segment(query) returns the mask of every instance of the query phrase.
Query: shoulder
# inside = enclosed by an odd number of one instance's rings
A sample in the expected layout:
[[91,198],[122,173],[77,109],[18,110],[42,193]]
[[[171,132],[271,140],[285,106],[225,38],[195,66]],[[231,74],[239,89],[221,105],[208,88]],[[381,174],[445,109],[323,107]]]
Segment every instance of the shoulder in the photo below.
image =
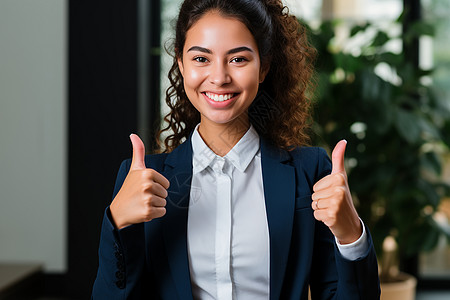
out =
[[294,160],[304,160],[306,161],[311,160],[315,160],[327,158],[328,156],[324,148],[318,147],[313,147],[303,146],[301,147],[297,147],[291,151],[290,152],[290,153]]

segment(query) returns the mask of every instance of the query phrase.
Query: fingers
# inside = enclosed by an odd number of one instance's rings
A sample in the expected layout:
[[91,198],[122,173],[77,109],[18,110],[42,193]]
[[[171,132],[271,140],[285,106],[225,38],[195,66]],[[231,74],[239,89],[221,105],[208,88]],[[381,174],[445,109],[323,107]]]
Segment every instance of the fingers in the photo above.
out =
[[340,199],[345,196],[345,191],[342,187],[342,189],[338,189],[334,190],[337,191],[328,197],[319,198],[318,196],[315,200],[314,197],[311,205],[314,211],[315,210],[326,210],[332,208],[338,208],[342,205],[342,201]]
[[346,178],[344,173],[334,173],[336,174],[331,174],[323,178],[316,183],[313,187],[313,191],[316,193],[323,190],[327,189],[333,186],[342,186],[347,184]]
[[343,189],[344,191],[345,184],[338,184],[322,189],[318,190],[312,194],[312,201],[319,200],[333,197],[337,197],[341,196]]
[[[151,180],[147,180],[144,184],[144,191],[157,196],[165,198],[169,195],[168,194],[167,189],[161,184],[157,181]],[[160,176],[165,179],[162,175]],[[159,172],[158,175],[160,175]]]
[[164,216],[166,212],[166,208],[165,207],[167,203],[166,199],[159,197],[155,195],[152,195],[148,200],[148,201],[145,206],[145,210],[144,217],[143,221],[145,222],[150,221],[155,218],[158,218]]
[[135,134],[131,134],[130,136],[131,144],[132,142],[133,152],[132,163],[130,169],[133,170],[145,169],[146,168],[145,163],[145,147],[142,141],[139,137],[139,136]]
[[166,210],[165,207],[153,207],[151,210],[151,212],[147,217],[143,219],[143,222],[147,222],[152,220],[155,218],[159,218],[165,215],[166,214]]
[[331,174],[340,173],[345,173],[344,160],[345,153],[347,142],[346,140],[340,140],[342,141],[338,142],[334,149],[332,153],[332,170]]
[[155,207],[165,207],[167,203],[167,200],[165,198],[154,195],[151,199],[149,205]]
[[164,189],[168,189],[170,185],[169,179],[168,181],[162,174],[161,174],[154,170],[150,169],[149,170],[151,173],[150,178],[155,182],[160,184]]

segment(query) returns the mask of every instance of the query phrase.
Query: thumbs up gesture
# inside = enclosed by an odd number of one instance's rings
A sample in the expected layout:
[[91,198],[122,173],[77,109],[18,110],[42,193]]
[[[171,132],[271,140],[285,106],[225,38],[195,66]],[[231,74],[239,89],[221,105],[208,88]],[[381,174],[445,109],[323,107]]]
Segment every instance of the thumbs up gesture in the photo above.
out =
[[130,137],[133,148],[133,154],[131,166],[128,174],[121,188],[112,202],[110,206],[111,215],[117,228],[120,229],[130,225],[149,221],[155,218],[162,217],[165,213],[166,198],[168,194],[167,190],[169,186],[169,182],[164,176],[152,169],[146,168],[144,159],[145,155],[145,148],[141,139],[133,133]]
[[329,227],[332,232],[341,244],[348,244],[354,242],[361,236],[362,232],[361,223],[353,203],[347,180],[347,175],[344,166],[344,158],[347,141],[341,140],[335,147],[332,153],[332,170],[331,174],[321,179],[313,186],[312,205],[314,212],[314,216],[317,220],[322,222]]

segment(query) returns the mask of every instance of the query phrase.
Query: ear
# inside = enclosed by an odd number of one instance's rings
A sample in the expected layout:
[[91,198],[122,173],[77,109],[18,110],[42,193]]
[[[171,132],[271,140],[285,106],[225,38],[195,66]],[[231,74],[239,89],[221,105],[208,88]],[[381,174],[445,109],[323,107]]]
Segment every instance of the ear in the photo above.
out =
[[179,57],[177,59],[179,69],[182,76],[184,79],[184,68],[183,64],[182,59],[183,58]]
[[265,78],[268,73],[270,69],[270,65],[268,64],[264,64],[262,65],[261,66],[259,76],[259,83],[262,83],[265,79]]

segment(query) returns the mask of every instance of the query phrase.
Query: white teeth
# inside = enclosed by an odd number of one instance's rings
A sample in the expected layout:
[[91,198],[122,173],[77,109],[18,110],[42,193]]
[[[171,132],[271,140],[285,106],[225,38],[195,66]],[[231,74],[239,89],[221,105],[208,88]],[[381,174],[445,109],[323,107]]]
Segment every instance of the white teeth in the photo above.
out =
[[233,96],[233,94],[216,94],[208,92],[205,93],[207,97],[217,102],[222,102],[231,99]]

